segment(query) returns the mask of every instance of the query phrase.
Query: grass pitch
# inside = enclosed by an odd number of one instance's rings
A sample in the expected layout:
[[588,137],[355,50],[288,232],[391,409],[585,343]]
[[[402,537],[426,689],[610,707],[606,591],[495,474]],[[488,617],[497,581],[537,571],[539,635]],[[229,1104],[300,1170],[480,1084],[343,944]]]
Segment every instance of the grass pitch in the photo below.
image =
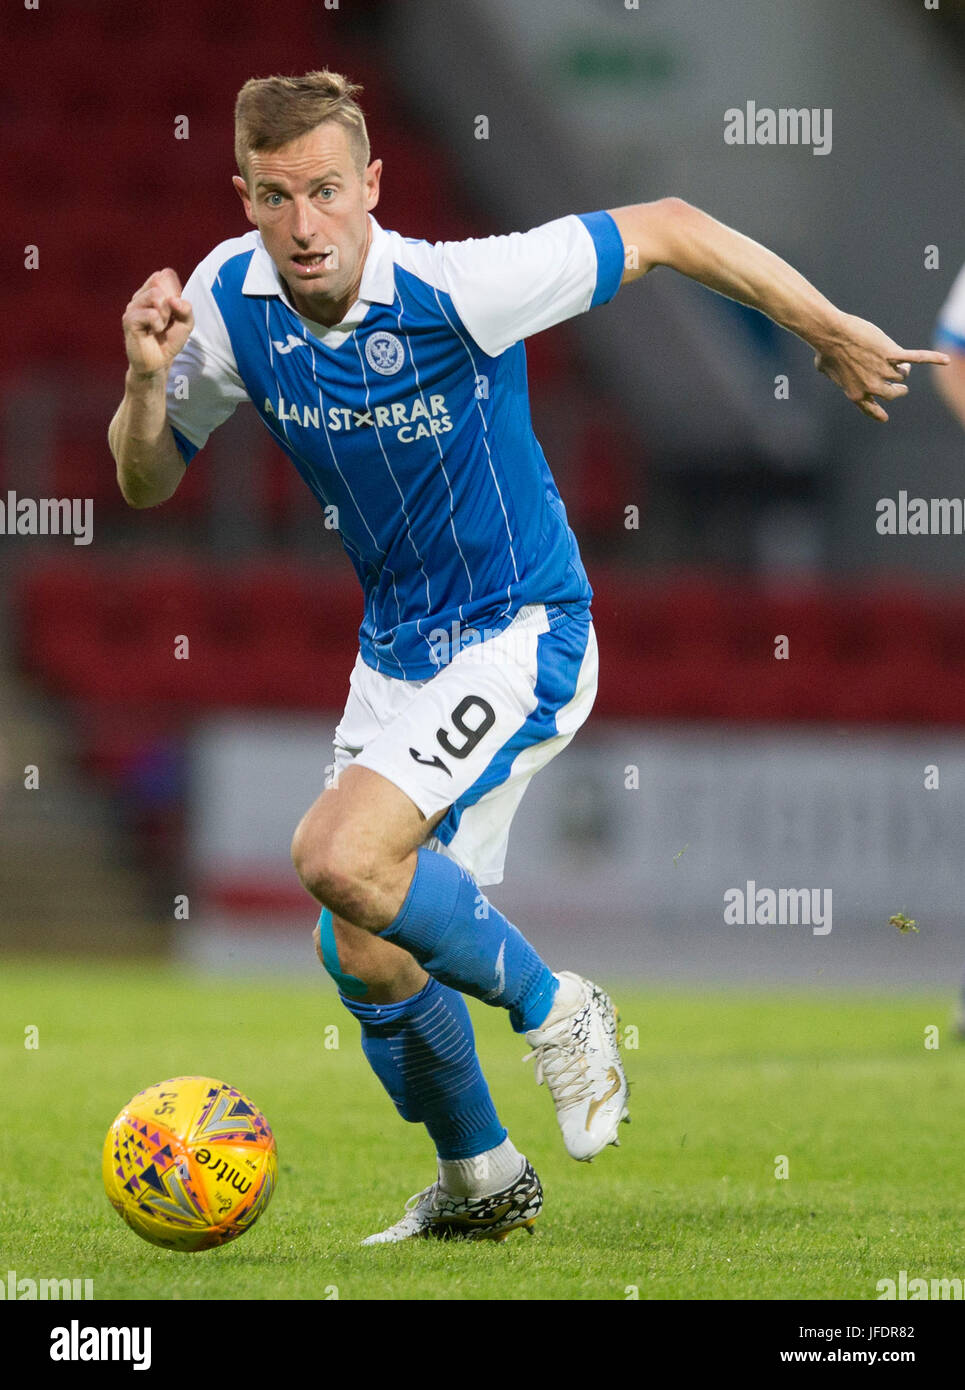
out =
[[[360,1250],[359,1239],[399,1218],[406,1198],[435,1179],[433,1152],[425,1131],[400,1120],[361,1056],[357,1028],[321,971],[302,982],[218,980],[171,969],[6,962],[2,975],[0,1277],[92,1278],[97,1299],[699,1299],[874,1299],[882,1277],[961,1277],[964,1046],[951,1035],[948,997],[655,991],[609,982],[636,1047],[626,1050],[633,1122],[621,1130],[622,1144],[586,1166],[565,1156],[549,1097],[519,1060],[527,1049],[500,1012],[471,1003],[483,1063],[502,1119],[540,1174],[547,1199],[533,1237],[518,1231],[503,1244],[417,1242]],[[192,1256],[161,1251],[139,1240],[110,1209],[100,1183],[100,1149],[109,1124],[134,1091],[179,1074],[209,1074],[242,1088],[265,1111],[279,1144],[279,1183],[270,1208],[255,1227],[232,1245]],[[939,1048],[924,1047],[928,1026],[939,1028]],[[23,1046],[30,1026],[39,1030],[36,1050]],[[789,1177],[776,1178],[784,1155]]]

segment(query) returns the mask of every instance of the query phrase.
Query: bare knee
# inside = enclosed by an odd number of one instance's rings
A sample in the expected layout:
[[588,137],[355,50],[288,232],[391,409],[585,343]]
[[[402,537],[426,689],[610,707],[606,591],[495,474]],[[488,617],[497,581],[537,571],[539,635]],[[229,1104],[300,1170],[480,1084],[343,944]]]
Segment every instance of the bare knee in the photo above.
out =
[[386,907],[387,890],[391,902],[399,867],[385,849],[369,821],[360,822],[358,817],[336,816],[323,797],[302,819],[293,836],[291,852],[295,869],[307,891],[334,913],[368,930],[379,930],[396,914]]
[[329,788],[307,812],[295,831],[291,850],[293,863],[305,888],[321,903],[350,922],[369,931],[381,931],[396,917],[411,883],[415,862],[415,848],[439,821],[444,811],[426,820],[407,796],[378,774],[353,766],[346,769],[338,789]]
[[292,860],[303,885],[322,904],[354,921],[360,910],[364,910],[371,897],[370,888],[378,879],[378,864],[374,857],[363,856],[355,846],[345,843],[345,837],[335,834],[326,835],[303,821],[296,830],[292,843]]

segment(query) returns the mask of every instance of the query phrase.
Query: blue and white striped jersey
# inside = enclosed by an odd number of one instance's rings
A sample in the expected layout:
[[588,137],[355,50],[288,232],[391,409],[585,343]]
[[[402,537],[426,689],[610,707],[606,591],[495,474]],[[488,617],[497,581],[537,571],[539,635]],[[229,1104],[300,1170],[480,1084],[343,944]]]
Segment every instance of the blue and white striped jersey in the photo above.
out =
[[241,401],[249,399],[323,507],[335,506],[339,536],[364,589],[360,650],[365,663],[388,676],[412,680],[430,678],[443,663],[439,633],[500,632],[527,603],[588,607],[592,594],[565,509],[531,425],[523,338],[613,298],[623,276],[625,248],[615,222],[606,211],[562,218],[527,232],[446,244],[407,239],[375,222],[357,301],[341,324],[330,329],[299,316],[257,230],[218,245],[194,271],[183,290],[195,313],[195,329],[168,376],[168,417],[186,463]]

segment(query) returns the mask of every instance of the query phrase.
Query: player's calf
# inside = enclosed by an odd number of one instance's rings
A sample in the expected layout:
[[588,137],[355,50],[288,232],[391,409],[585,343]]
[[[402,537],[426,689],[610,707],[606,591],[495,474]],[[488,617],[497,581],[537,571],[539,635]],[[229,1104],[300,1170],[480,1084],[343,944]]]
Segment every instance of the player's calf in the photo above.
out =
[[341,993],[363,998],[371,1004],[395,1003],[416,995],[426,985],[427,975],[409,953],[325,909],[312,934],[318,960],[336,982]]

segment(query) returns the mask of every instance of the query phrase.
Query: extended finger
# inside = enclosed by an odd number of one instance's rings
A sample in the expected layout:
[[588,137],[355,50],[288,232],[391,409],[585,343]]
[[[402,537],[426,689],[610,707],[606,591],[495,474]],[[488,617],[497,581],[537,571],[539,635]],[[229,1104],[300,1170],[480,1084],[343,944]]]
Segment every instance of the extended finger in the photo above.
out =
[[889,357],[889,361],[896,364],[915,363],[930,363],[942,365],[947,365],[951,362],[949,356],[945,353],[932,350],[901,350],[901,352]]

